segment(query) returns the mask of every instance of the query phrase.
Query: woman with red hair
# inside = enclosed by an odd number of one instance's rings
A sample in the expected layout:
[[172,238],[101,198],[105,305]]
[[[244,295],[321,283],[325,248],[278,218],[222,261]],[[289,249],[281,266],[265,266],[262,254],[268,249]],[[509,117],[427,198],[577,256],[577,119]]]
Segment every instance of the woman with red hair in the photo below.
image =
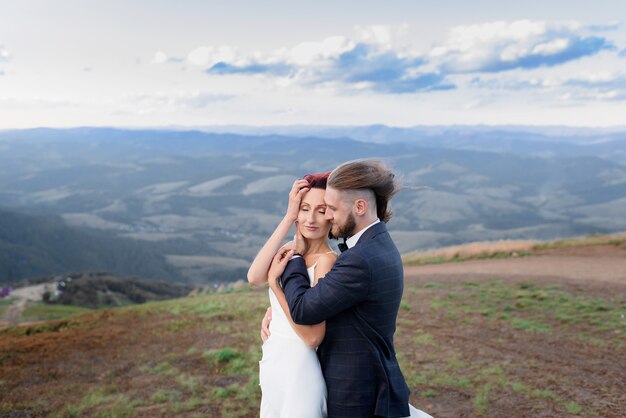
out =
[[[269,294],[272,316],[269,328],[271,336],[264,336],[263,355],[259,369],[259,377],[262,394],[260,418],[280,417],[319,418],[326,417],[326,386],[316,351],[325,334],[325,322],[314,325],[298,325],[293,322],[284,293],[269,290]],[[248,281],[254,285],[261,285],[268,282],[268,271],[275,256],[281,247],[294,223],[296,229],[294,240],[285,245],[293,249],[305,259],[311,287],[332,268],[337,256],[331,249],[328,242],[331,224],[325,217],[326,206],[324,202],[324,194],[329,173],[308,174],[302,179],[296,180],[290,192],[288,208],[282,220],[255,258],[248,272]]]

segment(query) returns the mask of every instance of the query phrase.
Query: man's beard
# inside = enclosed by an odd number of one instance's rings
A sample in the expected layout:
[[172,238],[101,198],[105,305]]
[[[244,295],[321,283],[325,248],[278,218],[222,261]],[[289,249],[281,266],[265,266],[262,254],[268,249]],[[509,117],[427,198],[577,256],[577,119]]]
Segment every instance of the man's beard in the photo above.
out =
[[337,239],[342,238],[346,239],[354,235],[354,231],[356,228],[356,223],[355,218],[351,212],[347,218],[346,223],[342,226],[336,224],[332,226],[330,233],[333,238]]

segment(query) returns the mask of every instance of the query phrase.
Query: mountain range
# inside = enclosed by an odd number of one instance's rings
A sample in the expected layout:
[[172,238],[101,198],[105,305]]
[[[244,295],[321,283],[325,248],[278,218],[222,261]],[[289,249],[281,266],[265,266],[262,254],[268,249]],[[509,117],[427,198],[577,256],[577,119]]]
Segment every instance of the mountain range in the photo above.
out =
[[45,129],[0,131],[0,282],[73,271],[110,271],[116,274],[202,283],[242,279],[251,260],[279,221],[287,204],[287,194],[294,180],[307,173],[328,171],[347,160],[362,158],[383,158],[396,170],[405,186],[392,202],[394,218],[387,224],[402,253],[468,242],[502,239],[547,239],[626,230],[626,130],[504,127],[430,127],[396,128],[384,126],[357,127],[237,127],[225,128],[136,130],[107,128]]

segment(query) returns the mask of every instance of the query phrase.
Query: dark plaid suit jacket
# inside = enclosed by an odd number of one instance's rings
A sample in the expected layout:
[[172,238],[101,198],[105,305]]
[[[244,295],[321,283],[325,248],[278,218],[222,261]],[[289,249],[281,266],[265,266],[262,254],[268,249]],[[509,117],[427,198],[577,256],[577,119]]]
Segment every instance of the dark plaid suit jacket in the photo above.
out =
[[289,261],[281,280],[294,322],[309,325],[326,321],[326,332],[324,340],[317,350],[328,391],[328,418],[359,417],[409,417],[408,402],[409,390],[397,362],[393,342],[397,316],[403,290],[403,268],[400,255],[388,232],[384,223],[380,222],[367,229],[354,247],[343,252],[338,258],[334,266],[315,287],[310,287],[305,262],[301,257]]

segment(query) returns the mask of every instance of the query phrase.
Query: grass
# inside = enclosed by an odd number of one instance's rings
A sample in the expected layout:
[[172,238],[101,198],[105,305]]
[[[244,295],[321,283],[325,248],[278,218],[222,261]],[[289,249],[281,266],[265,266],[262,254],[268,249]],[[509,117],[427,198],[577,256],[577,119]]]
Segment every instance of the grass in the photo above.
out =
[[528,256],[532,250],[536,243],[532,241],[498,241],[494,242],[485,242],[473,243],[443,248],[442,249],[413,253],[403,256],[403,261],[405,265],[415,265],[438,264],[449,262],[458,262],[476,259],[506,258],[514,256]]
[[451,262],[459,262],[484,259],[495,259],[531,256],[540,251],[552,249],[599,245],[609,245],[622,246],[626,245],[626,234],[597,235],[545,242],[505,240],[490,242],[479,242],[443,248],[434,250],[411,253],[403,256],[404,265],[418,265],[439,264]]
[[[562,389],[557,392],[554,388],[570,384],[565,376],[542,373],[543,368],[532,359],[511,361],[504,357],[492,357],[490,347],[499,343],[495,339],[486,339],[486,358],[466,353],[465,339],[457,339],[467,326],[478,332],[479,327],[491,328],[503,335],[502,342],[506,344],[511,334],[516,336],[516,341],[558,335],[561,345],[580,347],[581,343],[587,346],[590,354],[600,347],[616,352],[624,347],[626,300],[621,294],[610,298],[598,298],[569,292],[557,286],[537,283],[509,283],[496,280],[491,282],[437,283],[426,283],[410,292],[405,303],[410,303],[414,300],[427,301],[421,315],[430,317],[428,324],[418,322],[417,329],[400,328],[397,340],[410,338],[415,350],[398,357],[408,382],[423,404],[434,401],[447,402],[446,393],[464,393],[471,399],[474,413],[479,416],[497,416],[501,412],[493,412],[497,402],[517,394],[531,403],[530,408],[553,410],[551,416],[562,416],[568,414],[580,414],[597,415],[592,408],[580,406],[568,399]],[[442,340],[441,327],[444,335],[452,336],[452,340]],[[524,350],[515,343],[508,348]],[[537,373],[536,379],[527,379],[533,373]],[[410,314],[401,310],[400,317]],[[469,341],[475,344],[474,339],[469,333]],[[520,375],[520,370],[527,370]]]
[[92,310],[87,308],[75,306],[65,305],[48,304],[41,302],[29,302],[21,315],[21,321],[26,322],[45,321],[61,319],[65,319],[84,312]]
[[[591,414],[592,406],[575,404],[564,388],[576,386],[557,368],[546,373],[546,364],[537,359],[520,357],[515,351],[520,343],[539,344],[546,338],[562,341],[563,347],[574,345],[590,348],[589,368],[596,349],[604,355],[623,349],[626,305],[623,297],[597,298],[541,283],[473,282],[451,283],[433,282],[407,286],[399,313],[396,346],[401,367],[414,396],[413,402],[424,410],[428,404],[446,405],[456,398],[472,411],[470,415],[499,416],[499,401],[509,398],[551,411],[548,415]],[[257,416],[260,399],[257,362],[261,359],[259,324],[268,304],[266,290],[207,295],[99,311],[85,311],[65,323],[72,334],[122,324],[140,333],[135,354],[127,353],[133,345],[117,345],[114,337],[103,343],[107,352],[116,350],[119,360],[99,366],[86,361],[84,371],[96,374],[83,385],[54,376],[46,390],[34,390],[31,398],[0,402],[0,411],[9,413],[25,406],[50,416],[221,416],[238,417]],[[40,337],[56,335],[63,327],[50,322],[22,329],[39,329],[30,333],[7,332],[6,336],[28,342]],[[27,353],[10,350],[0,354],[0,365],[4,368],[20,362]],[[56,396],[61,396],[65,407],[49,410]],[[505,347],[503,356],[492,354],[499,344]],[[497,330],[488,338],[482,338],[484,330]],[[80,328],[91,320],[96,322],[90,328]],[[79,351],[81,356],[89,356],[89,351]],[[0,381],[12,381],[3,375]]]
[[611,234],[610,235],[596,234],[585,237],[559,240],[542,243],[537,244],[534,249],[537,250],[542,250],[556,248],[568,248],[580,246],[603,245],[613,245],[618,246],[626,244],[626,234]]
[[579,414],[583,409],[581,406],[574,402],[568,402],[565,404],[565,408],[568,413],[573,414]]
[[[61,414],[51,415],[54,417],[80,417],[84,416],[119,417],[131,417],[135,415],[135,408],[141,406],[142,402],[138,400],[131,401],[126,395],[118,393],[115,386],[102,386],[88,391],[82,398],[78,404],[67,406]],[[97,414],[93,413],[97,410]]]
[[169,377],[174,377],[178,375],[178,370],[174,367],[168,362],[162,362],[153,367],[145,366],[141,367],[141,371],[146,372],[151,374],[155,374],[164,376]]
[[9,298],[0,298],[0,317],[4,317],[9,306],[11,306],[15,299],[11,297],[7,297]]

